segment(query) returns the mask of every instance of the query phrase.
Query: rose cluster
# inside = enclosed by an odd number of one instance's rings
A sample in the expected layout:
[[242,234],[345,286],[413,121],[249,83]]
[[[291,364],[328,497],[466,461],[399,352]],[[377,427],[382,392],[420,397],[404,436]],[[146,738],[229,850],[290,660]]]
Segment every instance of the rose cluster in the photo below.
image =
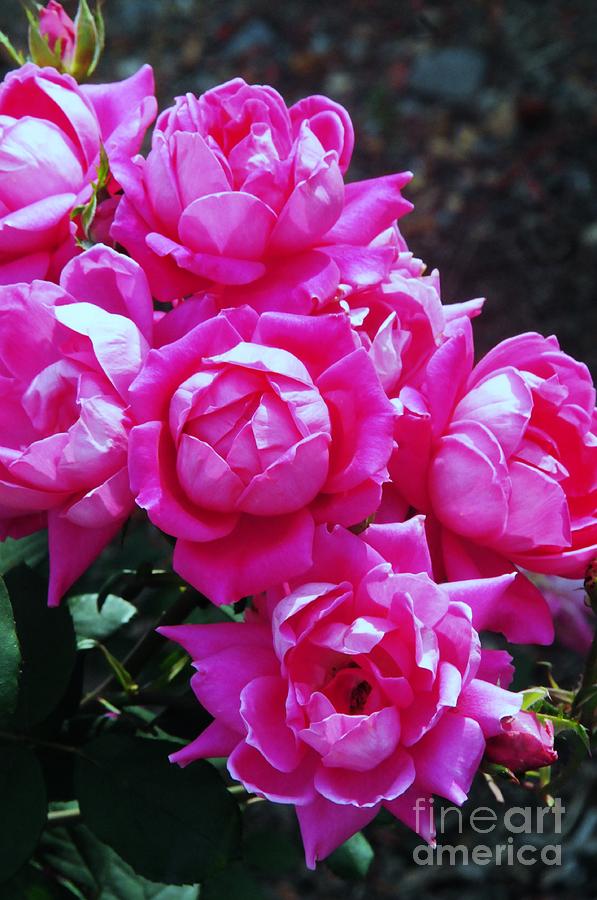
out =
[[[289,107],[274,89],[235,79],[202,94],[181,96],[157,118],[147,155],[137,155],[157,110],[149,66],[123,82],[82,87],[64,70],[28,63],[8,75],[0,87],[0,539],[48,528],[51,570],[49,603],[55,606],[138,507],[174,542],[173,570],[217,605],[246,599],[243,621],[166,628],[164,634],[184,647],[194,660],[193,691],[214,720],[194,742],[173,756],[181,766],[203,757],[229,756],[229,772],[250,791],[296,807],[309,865],[313,865],[385,808],[414,828],[417,802],[438,795],[460,805],[484,756],[518,769],[553,762],[553,727],[521,709],[522,695],[508,690],[513,671],[508,652],[482,648],[480,632],[498,632],[511,642],[548,644],[553,640],[554,584],[575,584],[597,552],[597,429],[594,388],[587,368],[561,350],[555,338],[526,333],[503,342],[475,364],[471,323],[483,301],[443,305],[438,277],[411,254],[396,223],[412,206],[401,196],[410,173],[346,182],[355,137],[347,110],[325,96],[311,96]],[[52,3],[51,46],[74,54],[72,24]]]

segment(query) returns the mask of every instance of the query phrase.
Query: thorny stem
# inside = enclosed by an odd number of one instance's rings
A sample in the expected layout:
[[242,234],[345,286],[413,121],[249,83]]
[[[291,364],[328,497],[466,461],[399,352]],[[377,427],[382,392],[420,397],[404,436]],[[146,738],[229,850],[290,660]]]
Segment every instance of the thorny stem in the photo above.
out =
[[0,741],[3,740],[13,743],[24,743],[47,749],[78,755],[84,755],[80,748],[51,741],[49,741],[25,734],[19,734],[10,732],[0,731]]
[[[123,661],[123,666],[132,677],[136,676],[155,652],[161,645],[162,639],[155,629],[161,626],[179,624],[184,620],[195,607],[200,596],[197,592],[189,588],[184,588],[177,599],[168,609],[164,611],[155,625],[143,635]],[[88,706],[104,694],[117,686],[117,678],[112,674],[95,689],[84,697],[81,703],[81,708]]]
[[580,713],[581,722],[590,727],[593,719],[593,709],[582,705],[591,693],[597,689],[597,628],[596,628],[589,653],[586,662],[580,687],[576,695],[573,706],[573,710]]

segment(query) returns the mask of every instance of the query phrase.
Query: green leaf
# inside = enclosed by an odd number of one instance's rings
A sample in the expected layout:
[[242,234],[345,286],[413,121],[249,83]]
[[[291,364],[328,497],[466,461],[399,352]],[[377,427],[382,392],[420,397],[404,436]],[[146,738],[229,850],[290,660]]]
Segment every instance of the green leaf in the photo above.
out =
[[47,810],[47,802],[45,786],[40,766],[33,752],[25,746],[12,746],[0,746],[0,883],[10,879],[30,857],[33,853],[46,820]]
[[23,53],[15,48],[8,37],[4,33],[0,31],[0,46],[4,47],[12,61],[18,66],[24,65],[25,59]]
[[329,856],[326,861],[328,865],[335,874],[347,880],[362,880],[366,876],[374,856],[374,852],[370,844],[361,832],[357,832]]
[[47,36],[41,34],[38,22],[30,11],[26,10],[29,20],[28,42],[31,59],[39,66],[51,66],[56,68],[61,72],[63,68],[60,55],[60,43],[57,41],[54,51],[50,48]]
[[234,861],[223,870],[205,880],[201,886],[201,900],[240,900],[265,900],[265,896],[252,874],[240,861]]
[[548,688],[543,687],[532,687],[522,691],[523,697],[521,710],[528,710],[536,704],[541,703],[549,694]]
[[75,636],[71,618],[67,606],[51,609],[47,606],[47,583],[24,565],[9,572],[5,579],[12,605],[22,657],[22,667],[17,704],[12,721],[17,728],[24,729],[43,721],[59,703],[67,688],[75,662],[76,652]]
[[71,894],[84,900],[88,898],[100,898],[104,900],[198,900],[200,889],[196,886],[169,886],[149,881],[140,877],[109,847],[97,839],[87,827],[79,824],[68,828],[51,828],[44,833],[35,858],[63,884],[68,885]]
[[217,773],[208,763],[198,762],[183,770],[169,763],[168,754],[174,749],[171,743],[111,734],[105,735],[83,749],[86,756],[77,759],[75,773],[76,792],[85,822],[98,838],[107,843],[141,875],[152,880],[169,884],[191,884],[200,882],[212,872],[225,866],[238,847],[240,822],[239,810]]
[[19,540],[8,538],[0,544],[0,575],[4,575],[9,571],[22,563],[26,563],[31,567],[35,566],[47,556],[47,531],[40,531]]
[[546,720],[550,720],[554,727],[554,732],[556,736],[564,732],[571,732],[579,739],[586,750],[590,755],[590,739],[586,728],[581,723],[574,719],[569,719],[562,716],[538,714],[538,718],[542,721]]
[[98,607],[98,594],[84,594],[69,599],[68,603],[73,620],[75,631],[78,639],[91,639],[101,641],[106,639],[116,632],[119,628],[128,623],[136,614],[137,610],[135,606],[122,598],[112,594],[107,595],[100,611]]
[[4,722],[14,711],[17,703],[20,660],[20,649],[16,633],[12,609],[6,588],[2,579],[0,577],[0,722]]

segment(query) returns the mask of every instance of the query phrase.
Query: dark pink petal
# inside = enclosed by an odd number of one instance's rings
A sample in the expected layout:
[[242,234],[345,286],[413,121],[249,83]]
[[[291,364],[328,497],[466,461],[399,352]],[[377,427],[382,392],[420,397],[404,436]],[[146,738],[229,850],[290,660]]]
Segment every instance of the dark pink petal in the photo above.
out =
[[261,259],[267,245],[271,231],[276,221],[274,212],[264,203],[252,195],[239,192],[224,191],[200,198],[192,202],[185,210],[180,219],[178,231],[181,242],[195,252],[249,260]]
[[18,256],[15,260],[6,262],[0,262],[0,285],[4,286],[21,282],[31,283],[34,279],[43,279],[47,276],[50,263],[50,253],[45,250],[22,256]]
[[264,262],[212,253],[194,251],[156,232],[151,232],[144,238],[147,245],[159,258],[174,260],[181,269],[194,274],[195,278],[187,294],[207,286],[205,279],[214,281],[223,285],[242,285],[247,284],[262,276],[266,270]]
[[286,723],[286,699],[288,692],[288,682],[278,675],[256,677],[242,690],[240,701],[240,714],[247,727],[246,743],[258,750],[269,763],[280,772],[293,772],[299,764],[304,754],[304,747],[297,740],[296,736]]
[[212,296],[200,294],[180,303],[154,323],[154,347],[159,348],[167,344],[180,339],[198,325],[218,314]]
[[375,512],[380,503],[382,491],[381,484],[371,478],[356,487],[339,493],[320,493],[310,506],[316,524],[333,524],[342,525],[347,528],[358,525]]
[[243,597],[265,590],[273,584],[284,582],[309,568],[312,560],[313,520],[307,511],[302,510],[292,514],[265,518],[242,515],[233,531],[226,537],[204,543],[197,543],[187,539],[177,541],[173,563],[175,571],[218,605],[234,602]]
[[72,523],[58,510],[51,510],[48,514],[48,532],[50,563],[50,576],[48,594],[48,606],[57,606],[65,592],[88,567],[115,536],[124,523],[118,520],[99,528],[84,528]]
[[168,144],[169,153],[171,154],[183,210],[188,207],[194,201],[206,195],[211,195],[229,191],[231,187],[229,180],[217,157],[209,148],[201,134],[181,131],[173,134]]
[[498,540],[506,528],[510,485],[507,470],[502,460],[496,464],[466,435],[458,433],[442,438],[429,472],[429,490],[434,512],[444,525],[463,536],[486,542]]
[[371,477],[383,482],[393,443],[394,412],[380,384],[372,364],[364,349],[360,348],[327,369],[319,379],[317,385],[327,404],[332,418],[332,443],[330,451],[330,473],[324,489],[325,493],[340,492],[354,488]]
[[244,742],[237,746],[230,756],[228,762],[228,769],[232,777],[239,781],[251,792],[264,796],[274,802],[302,805],[312,802],[315,797],[315,790],[313,786],[313,774],[315,763],[314,754],[307,754],[299,766],[293,771],[289,773],[279,771],[268,763],[258,751]]
[[508,515],[505,533],[497,545],[506,555],[529,552],[540,546],[566,548],[570,546],[570,518],[566,496],[560,484],[548,475],[537,469],[515,460],[509,467],[512,490],[509,502]]
[[253,678],[274,675],[279,672],[279,663],[269,647],[252,646],[249,654],[246,647],[239,645],[232,645],[193,662],[197,672],[191,680],[191,686],[197,698],[209,713],[228,727],[243,735],[245,731],[240,713],[241,697],[242,691]]
[[368,245],[382,232],[392,225],[395,221],[413,209],[413,205],[402,197],[400,191],[412,178],[412,173],[406,172],[357,182],[346,185],[344,209],[334,227],[325,234],[322,243],[331,244]]
[[260,316],[255,332],[254,341],[268,346],[286,350],[299,358],[304,364],[315,381],[329,367],[351,353],[356,349],[355,336],[347,317],[343,314],[331,314],[319,317],[315,316],[291,315],[283,313],[267,312]]
[[104,312],[102,308],[86,302],[79,302],[55,307],[55,318],[76,333],[89,337],[97,361],[124,401],[128,398],[128,389],[139,372],[146,357],[149,348],[146,340],[131,320],[122,316]]
[[149,422],[131,429],[129,446],[129,462],[131,489],[139,506],[147,511],[152,522],[168,534],[188,540],[210,540],[232,532],[238,519],[236,514],[225,514],[197,509],[182,492],[176,476],[175,448],[165,426],[158,422]]
[[341,211],[344,197],[344,185],[341,173],[332,153],[323,158],[322,165],[305,180],[297,185],[279,215],[271,236],[269,247],[271,253],[286,255],[307,249],[316,245],[337,219]]
[[318,493],[325,482],[328,471],[330,435],[325,433],[317,433],[309,436],[296,444],[261,474],[254,476],[238,500],[238,509],[250,514],[259,516],[276,515],[291,513],[310,503]]
[[382,804],[397,818],[418,834],[431,845],[435,847],[435,818],[433,806],[433,798],[419,786],[416,780],[401,796],[392,801]]
[[144,271],[154,296],[161,301],[170,301],[193,293],[202,284],[197,276],[190,272],[180,268],[171,256],[157,256],[147,245],[146,238],[151,228],[137,210],[126,194],[119,202],[110,232],[112,238],[122,244]]
[[127,316],[134,322],[147,340],[151,343],[153,328],[153,304],[144,272],[136,262],[104,245],[98,244],[74,259],[64,268],[60,280],[60,286],[78,300],[84,300],[103,308],[106,312]]
[[45,198],[13,212],[6,214],[0,221],[0,253],[13,257],[19,255],[29,255],[39,251],[40,247],[54,246],[67,236],[69,221],[69,215],[76,202],[76,197],[72,192]]
[[380,553],[385,559],[389,561],[396,572],[424,573],[432,577],[432,568],[425,530],[425,516],[414,516],[407,521],[402,523],[370,526],[363,534],[363,539]]
[[[524,575],[515,571],[513,565],[495,552],[466,541],[445,529],[442,535],[443,553],[448,579],[453,582],[462,579],[470,579],[471,588],[465,601],[472,609],[474,626],[477,631],[488,630],[501,632],[513,643],[535,643],[547,645],[553,641],[553,625],[548,605],[541,593]],[[508,575],[511,580],[505,591],[501,588],[498,578]],[[480,579],[481,590],[474,592],[475,579]],[[461,581],[458,591],[466,582]],[[448,584],[445,589],[451,590]]]
[[512,664],[512,658],[508,652],[500,650],[496,650],[483,648],[481,651],[481,660],[477,671],[476,678],[484,680],[501,687],[507,689],[512,681],[514,674],[514,667]]
[[522,376],[514,368],[506,368],[478,383],[459,402],[454,410],[453,421],[472,419],[486,426],[498,440],[507,459],[519,448],[525,431],[528,425],[533,407],[533,402],[531,392]]
[[426,375],[426,394],[434,435],[440,435],[445,431],[455,406],[464,391],[466,381],[472,369],[473,359],[472,331],[469,320],[459,320],[459,330],[434,353],[427,366]]
[[440,720],[411,750],[415,763],[417,780],[426,792],[437,794],[460,806],[465,801],[474,776],[479,766],[485,747],[485,742],[481,728],[477,722],[454,712],[446,711]]
[[332,802],[370,808],[385,800],[392,800],[404,792],[413,783],[415,772],[412,757],[399,747],[395,752],[374,768],[366,772],[350,770],[345,768],[327,768],[320,765],[315,775],[315,786],[317,791]]
[[134,500],[130,490],[128,468],[125,466],[109,478],[102,484],[90,490],[82,497],[69,506],[65,514],[71,523],[86,527],[108,526],[115,521],[123,521],[134,509]]
[[322,252],[309,250],[278,262],[274,260],[268,261],[267,269],[264,275],[252,283],[223,289],[218,296],[218,304],[220,308],[242,304],[247,304],[259,312],[272,310],[300,315],[309,315],[328,302],[335,296],[340,279],[338,267],[328,255]]
[[231,753],[239,742],[241,736],[235,731],[216,720],[211,723],[194,741],[169,756],[169,760],[183,768],[198,759],[225,757]]
[[519,712],[522,702],[522,695],[510,692],[486,681],[475,678],[464,688],[458,700],[457,711],[462,714],[478,722],[486,739],[502,732],[502,720],[507,717],[513,717]]
[[348,285],[356,290],[372,286],[382,281],[388,274],[395,257],[395,251],[393,247],[369,247],[353,246],[346,244],[332,244],[319,248],[335,262],[340,274],[340,282]]
[[97,116],[101,132],[101,137],[111,162],[123,158],[130,158],[140,150],[146,130],[155,117],[157,110],[157,102],[154,96],[154,84],[153,71],[149,65],[144,65],[134,74],[123,81],[84,85],[78,89],[90,101]]
[[340,170],[345,173],[349,165],[354,145],[354,131],[349,114],[344,107],[327,97],[320,95],[311,95],[297,102],[288,110],[294,133],[297,134],[302,122],[307,121],[311,130],[319,140],[325,151],[334,150],[338,153]]
[[161,635],[181,645],[193,660],[198,660],[232,646],[244,648],[249,658],[243,661],[243,667],[250,663],[252,648],[257,647],[266,648],[271,647],[271,632],[268,626],[261,624],[249,622],[218,622],[207,625],[195,625],[163,626],[157,629]]
[[221,315],[202,323],[175,342],[150,351],[142,371],[132,386],[130,391],[132,408],[138,421],[147,421],[152,419],[167,420],[172,396],[181,384],[197,372],[203,358],[210,354],[220,353],[233,347],[241,340],[241,336],[232,323],[235,317]]
[[362,808],[350,805],[340,805],[331,802],[317,794],[311,803],[296,808],[304,847],[307,867],[314,870],[318,861],[324,859],[335,849],[372,821],[380,807]]

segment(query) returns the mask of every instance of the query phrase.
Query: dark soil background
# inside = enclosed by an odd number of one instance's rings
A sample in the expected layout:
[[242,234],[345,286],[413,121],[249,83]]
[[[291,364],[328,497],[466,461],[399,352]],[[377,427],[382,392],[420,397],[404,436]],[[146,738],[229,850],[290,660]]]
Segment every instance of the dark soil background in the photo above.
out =
[[[586,362],[597,376],[597,3],[593,0],[436,0],[344,0],[340,2],[240,0],[106,0],[107,46],[96,80],[124,78],[148,60],[154,67],[161,109],[178,93],[202,91],[235,75],[277,87],[289,104],[310,93],[325,93],[346,105],[353,119],[358,140],[350,175],[353,180],[410,168],[416,175],[407,192],[416,210],[401,224],[413,252],[442,273],[443,299],[447,302],[487,296],[485,313],[475,325],[479,353],[502,339],[525,329],[557,334],[564,349]],[[597,898],[597,823],[595,767],[589,765],[572,783],[563,839],[563,866],[416,867],[412,861],[413,839],[404,828],[373,825],[367,832],[378,853],[366,883],[348,886],[323,864],[313,876],[287,858],[285,836],[295,838],[285,812],[260,803],[251,808],[249,836],[256,850],[272,840],[264,829],[273,822],[281,844],[272,843],[268,876],[260,880],[269,897],[290,900],[301,897],[350,900],[453,898]],[[24,46],[24,20],[17,0],[0,0],[0,28]],[[480,784],[474,803],[491,806],[489,791]],[[520,789],[509,800],[519,806],[531,802]],[[566,655],[567,677],[582,665]],[[490,834],[479,841],[495,846],[499,837]]]

